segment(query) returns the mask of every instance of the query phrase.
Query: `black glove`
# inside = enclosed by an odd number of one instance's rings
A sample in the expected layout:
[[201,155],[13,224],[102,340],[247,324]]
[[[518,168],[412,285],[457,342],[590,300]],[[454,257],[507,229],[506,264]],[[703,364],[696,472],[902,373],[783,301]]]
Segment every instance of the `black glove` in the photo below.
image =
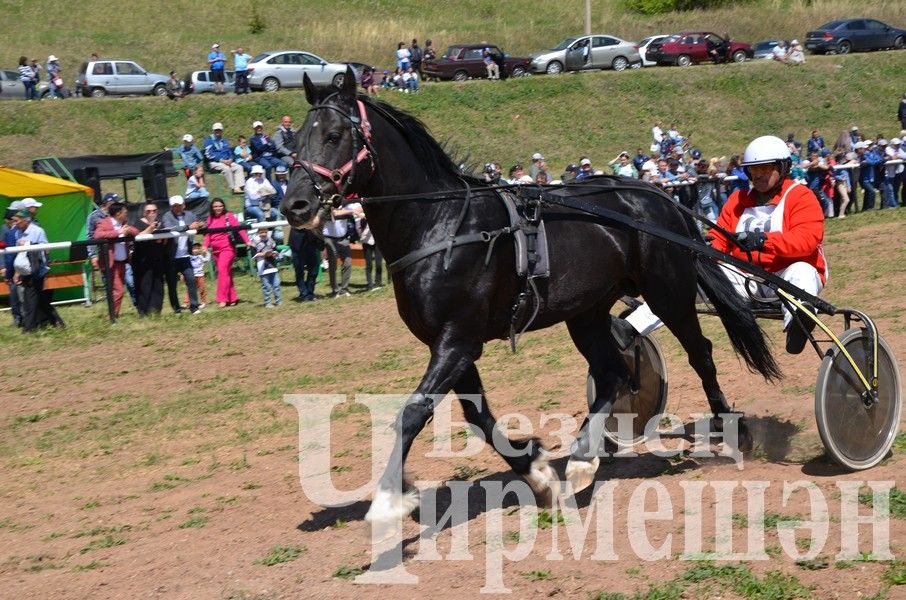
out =
[[754,231],[744,231],[737,234],[736,238],[737,244],[742,250],[747,252],[758,251],[763,251],[767,236],[764,232],[759,229],[755,229]]

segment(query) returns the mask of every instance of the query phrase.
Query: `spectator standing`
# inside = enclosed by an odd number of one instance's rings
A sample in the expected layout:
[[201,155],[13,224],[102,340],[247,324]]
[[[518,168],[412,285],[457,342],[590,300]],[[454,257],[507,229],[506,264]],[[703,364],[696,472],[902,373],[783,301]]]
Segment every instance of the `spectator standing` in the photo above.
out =
[[[190,249],[194,240],[192,236],[180,236],[170,241],[166,273],[166,279],[170,304],[174,312],[178,314],[182,312],[178,290],[178,276],[182,275],[189,294],[189,309],[192,314],[200,313],[197,291],[190,259]],[[188,230],[196,230],[202,226],[194,214],[185,208],[185,201],[182,196],[176,195],[169,198],[170,210],[164,214],[160,224],[166,229],[175,232],[184,232]]]
[[[168,246],[171,240],[152,240],[134,244],[131,260],[134,276],[137,300],[136,307],[141,318],[150,314],[161,314],[164,294],[163,290],[168,258]],[[145,230],[153,226],[152,232],[160,227],[158,208],[155,203],[147,202],[143,208],[143,215],[133,226],[139,230]]]
[[198,165],[203,166],[204,157],[199,149],[193,143],[194,139],[192,135],[187,133],[182,137],[182,144],[177,151],[181,158],[183,166],[183,172],[188,179]]
[[59,60],[55,55],[51,54],[48,58],[46,67],[49,86],[52,96],[63,100],[66,96],[65,84],[62,76],[62,72]]
[[187,181],[187,186],[185,194],[185,198],[189,200],[201,200],[209,198],[209,192],[206,187],[204,169],[202,165],[197,165],[194,169],[193,173]]
[[410,52],[403,41],[398,43],[398,47],[396,53],[396,60],[397,68],[402,72],[408,69],[411,65]]
[[417,39],[413,38],[410,47],[409,47],[410,63],[411,68],[421,76],[422,70],[423,53],[422,49],[418,44]]
[[[205,234],[202,250],[206,253],[210,248],[217,273],[217,283],[215,300],[221,308],[238,304],[239,298],[232,278],[232,268],[236,255],[236,245],[240,242],[250,246],[249,237],[244,229],[236,232],[214,232]],[[206,228],[216,228],[239,226],[238,219],[231,213],[227,211],[224,201],[220,198],[214,198],[211,203],[211,211],[206,224]]]
[[794,133],[789,133],[786,141],[787,145],[790,150],[791,154],[794,155],[794,159],[800,159],[802,152],[802,143],[796,140]]
[[170,71],[166,86],[166,94],[170,100],[176,100],[184,97],[183,81],[179,80],[175,71]]
[[28,63],[27,57],[23,56],[19,57],[18,72],[19,78],[25,88],[25,99],[30,101],[39,99],[37,91],[38,79],[38,75]]
[[[126,271],[126,265],[130,258],[129,242],[123,241],[106,245],[107,259],[107,265],[110,275],[108,282],[113,300],[114,310],[114,318],[119,316],[123,297]],[[116,239],[126,237],[133,237],[141,233],[152,233],[156,228],[156,223],[149,224],[144,230],[140,230],[126,223],[128,213],[125,204],[118,202],[114,202],[109,207],[108,212],[109,216],[99,221],[94,234],[96,239]]]
[[579,165],[579,169],[576,173],[574,180],[580,180],[585,178],[593,174],[594,172],[590,159],[586,157],[581,157]]
[[904,93],[902,98],[899,104],[898,111],[897,115],[903,129],[906,129],[906,93]]
[[517,164],[512,166],[509,170],[509,178],[506,183],[513,184],[519,184],[521,179],[525,174],[523,166],[521,164]]
[[630,160],[628,151],[623,151],[614,159],[607,164],[612,168],[615,175],[633,178],[638,178],[638,173],[634,165]]
[[214,43],[211,48],[211,52],[208,54],[207,61],[209,65],[211,80],[214,84],[215,94],[220,95],[224,94],[225,68],[226,57],[224,53],[220,51],[220,44]]
[[849,133],[851,142],[851,148],[853,152],[855,150],[854,146],[857,142],[861,141],[861,135],[857,126],[852,126]]
[[248,80],[248,64],[252,57],[250,54],[246,53],[242,47],[240,47],[232,51],[233,56],[235,77],[234,82],[234,90],[237,95],[249,93],[250,90]]
[[807,143],[807,147],[806,149],[809,157],[814,152],[820,153],[826,146],[824,139],[820,135],[818,130],[813,130],[809,139]]
[[[351,295],[348,290],[352,265],[349,236],[349,218],[354,216],[353,211],[344,206],[332,210],[332,219],[326,222],[322,229],[322,234],[326,245],[329,281],[333,298],[347,297]],[[338,286],[336,275],[338,257],[342,261],[341,278]]]
[[293,121],[289,115],[284,115],[281,120],[281,124],[273,136],[273,142],[276,148],[276,152],[278,157],[291,167],[295,162],[297,157],[296,148],[296,137],[297,131],[292,127]]
[[[277,258],[276,243],[270,236],[268,230],[260,229],[255,242],[255,254],[252,258],[256,261],[257,273],[260,280],[265,308],[275,307],[281,305],[281,297],[279,271],[277,267]],[[273,304],[270,303],[273,296]]]
[[858,161],[860,166],[859,179],[859,183],[863,190],[862,212],[875,209],[875,199],[876,189],[874,185],[877,167],[883,160],[881,156],[875,152],[870,148],[871,142],[858,142],[855,147]]
[[[15,254],[10,253],[4,255],[5,279],[9,289],[9,297],[10,307],[14,325],[20,328],[22,323],[22,316],[18,290],[17,286],[14,280],[15,271],[14,266]],[[15,201],[5,210],[4,223],[2,230],[2,241],[4,247],[11,247],[17,244],[17,233],[16,224],[18,221],[16,214],[21,208],[19,201]]]
[[540,172],[544,172],[548,176],[548,181],[551,179],[544,157],[541,153],[537,152],[532,155],[532,163],[528,174],[535,180]]
[[233,148],[227,139],[223,138],[223,123],[217,122],[212,125],[212,134],[204,139],[205,156],[209,162],[209,168],[222,174],[226,184],[235,194],[241,194],[244,180],[244,171],[241,165],[234,162]]
[[347,206],[354,212],[356,229],[363,250],[365,262],[366,290],[371,291],[379,289],[383,286],[383,258],[371,232],[361,203],[354,203]]
[[832,147],[832,151],[835,155],[842,153],[844,155],[852,151],[852,140],[849,131],[843,130]]
[[321,243],[316,234],[310,230],[291,228],[289,235],[289,244],[292,254],[296,285],[298,290],[298,297],[294,299],[300,302],[316,300],[314,294],[320,263]]
[[42,66],[38,63],[36,59],[31,59],[30,64],[31,69],[33,70],[36,75],[38,81],[40,81]]
[[492,55],[489,48],[485,48],[482,53],[483,61],[485,65],[488,79],[493,80],[500,80],[499,66]]
[[[199,306],[200,310],[205,308],[207,299],[206,290],[205,266],[210,260],[207,250],[205,250],[200,242],[194,242],[192,248],[192,253],[190,259],[200,302]],[[185,302],[188,304],[189,300],[187,296]]]
[[[833,171],[835,190],[835,208],[837,217],[841,219],[845,218],[847,209],[850,203],[853,190],[851,169],[844,168]],[[838,155],[836,162],[839,166],[854,164],[856,156],[855,152],[850,152],[844,155]]]
[[250,144],[252,151],[252,160],[263,167],[268,178],[272,176],[272,169],[281,165],[285,166],[285,163],[281,160],[277,154],[277,148],[273,141],[263,130],[263,123],[260,121],[255,121],[252,125],[254,133],[250,140]]
[[[94,239],[94,234],[98,223],[109,216],[108,211],[111,204],[119,200],[118,194],[110,192],[104,195],[93,212],[87,217],[86,226],[87,239]],[[97,271],[100,267],[98,256],[98,246],[91,245],[87,247],[87,253],[93,268]]]
[[807,185],[812,191],[818,199],[823,211],[826,216],[832,216],[827,213],[832,212],[832,203],[824,191],[825,183],[830,167],[827,163],[826,159],[822,157],[820,152],[814,151],[810,153],[809,160],[806,176]]
[[[891,139],[888,145],[885,140],[881,140],[880,145],[884,146],[884,160],[885,164],[883,168],[884,179],[882,185],[882,204],[881,208],[898,208],[897,195],[897,188],[903,169],[903,164],[900,163],[899,149],[901,140],[895,137]],[[887,164],[892,162],[895,164]]]
[[[64,327],[64,323],[51,303],[53,292],[45,289],[45,278],[49,270],[46,251],[33,251],[28,253],[30,265],[29,273],[20,272],[14,267],[13,281],[20,289],[22,324],[23,331],[30,332],[40,326],[51,325],[57,327]],[[27,210],[21,209],[16,213],[14,222],[15,230],[13,236],[16,245],[32,245],[49,243],[44,230],[34,222],[32,214]]]
[[734,154],[730,159],[727,169],[728,177],[734,177],[735,179],[728,181],[726,192],[729,197],[734,191],[741,190],[745,191],[749,190],[749,179],[745,170],[740,164],[740,157]]

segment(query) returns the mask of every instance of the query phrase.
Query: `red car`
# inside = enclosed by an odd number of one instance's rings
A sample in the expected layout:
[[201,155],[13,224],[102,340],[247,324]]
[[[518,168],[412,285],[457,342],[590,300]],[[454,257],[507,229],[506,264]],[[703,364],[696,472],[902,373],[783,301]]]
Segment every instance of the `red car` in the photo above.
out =
[[655,62],[660,65],[669,65],[688,66],[694,63],[709,61],[717,63],[730,61],[741,62],[754,57],[754,50],[750,45],[726,39],[712,32],[683,32],[671,35],[663,41],[651,44],[646,53],[646,59]]
[[425,77],[433,77],[439,79],[452,79],[458,81],[464,81],[471,78],[487,78],[487,72],[483,57],[483,51],[488,48],[493,59],[499,66],[500,78],[513,77],[522,77],[530,74],[531,59],[527,57],[514,57],[506,54],[498,46],[490,44],[455,44],[448,47],[446,52],[433,61],[427,61],[423,63],[422,68]]

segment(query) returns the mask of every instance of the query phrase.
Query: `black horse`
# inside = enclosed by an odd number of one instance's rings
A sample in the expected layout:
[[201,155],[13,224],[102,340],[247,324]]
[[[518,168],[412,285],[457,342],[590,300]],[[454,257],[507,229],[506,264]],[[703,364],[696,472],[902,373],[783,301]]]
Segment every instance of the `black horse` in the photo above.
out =
[[[543,210],[549,244],[550,276],[539,293],[539,311],[530,329],[541,329],[564,321],[575,344],[588,363],[597,393],[574,444],[566,474],[575,492],[591,483],[598,465],[590,424],[594,415],[606,414],[630,375],[611,331],[610,309],[623,295],[642,295],[683,346],[702,384],[713,414],[731,412],[718,383],[709,340],[702,333],[694,304],[698,285],[714,305],[737,351],[750,368],[771,379],[780,374],[753,314],[716,264],[631,228],[612,226],[572,210],[554,207]],[[298,156],[280,209],[293,227],[319,229],[331,200],[355,193],[365,198],[365,215],[383,255],[391,263],[461,234],[500,230],[510,222],[498,194],[479,180],[463,174],[418,120],[384,103],[356,94],[355,77],[348,71],[343,88],[316,89],[306,77],[304,90],[311,107],[298,136]],[[509,336],[514,299],[521,290],[512,238],[504,234],[490,250],[489,243],[470,243],[445,251],[424,253],[392,275],[399,314],[413,334],[431,349],[427,371],[397,417],[395,445],[366,519],[374,524],[394,522],[417,507],[417,493],[404,481],[403,466],[413,441],[432,416],[435,400],[454,390],[460,397],[466,420],[482,432],[486,441],[505,434],[496,430],[476,365],[485,342]],[[613,178],[594,178],[590,181],[564,187],[568,192],[637,220],[688,236],[699,236],[694,224],[656,187]],[[547,500],[560,484],[537,439],[512,442],[504,460]],[[607,181],[621,184],[620,192],[607,191]],[[462,400],[462,395],[481,396],[480,403]],[[451,192],[445,200],[436,199],[443,190]]]

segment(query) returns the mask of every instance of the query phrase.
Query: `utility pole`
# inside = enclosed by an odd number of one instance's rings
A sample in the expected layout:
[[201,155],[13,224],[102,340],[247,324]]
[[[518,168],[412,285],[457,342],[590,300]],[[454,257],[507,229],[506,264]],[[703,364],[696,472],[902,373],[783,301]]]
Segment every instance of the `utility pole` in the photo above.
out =
[[585,35],[591,35],[591,0],[584,0],[585,29]]

